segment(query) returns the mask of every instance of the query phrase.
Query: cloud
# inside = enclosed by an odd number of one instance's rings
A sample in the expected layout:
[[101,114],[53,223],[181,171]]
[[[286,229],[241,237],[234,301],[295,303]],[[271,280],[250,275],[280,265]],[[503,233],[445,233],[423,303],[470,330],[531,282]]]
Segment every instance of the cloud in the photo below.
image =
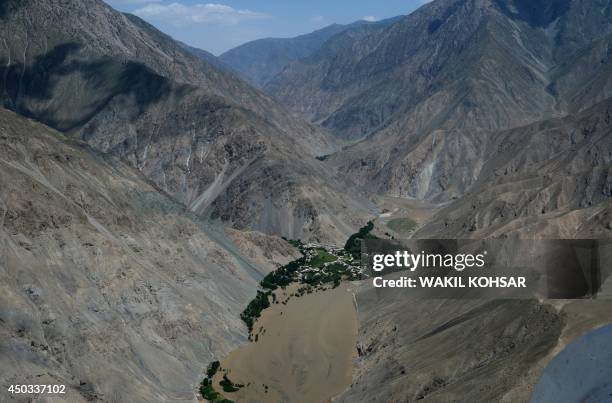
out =
[[375,22],[379,20],[380,19],[374,16],[365,16],[361,18],[363,19],[362,20],[369,22]]
[[235,9],[227,5],[211,3],[202,4],[186,5],[178,3],[164,4],[149,4],[134,11],[134,14],[144,18],[149,18],[168,22],[177,25],[188,24],[211,23],[218,23],[230,25],[234,25],[246,20],[256,20],[270,18],[267,14],[246,10]]
[[312,23],[319,23],[323,22],[325,18],[323,16],[319,15],[309,18]]
[[154,3],[162,1],[163,0],[104,0],[108,3],[112,5],[122,5],[139,4],[150,3]]

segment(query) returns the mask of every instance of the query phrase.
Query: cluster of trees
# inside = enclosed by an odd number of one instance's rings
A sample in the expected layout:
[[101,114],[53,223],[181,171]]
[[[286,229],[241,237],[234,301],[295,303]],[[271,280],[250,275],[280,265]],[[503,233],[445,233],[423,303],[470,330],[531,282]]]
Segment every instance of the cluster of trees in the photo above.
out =
[[224,374],[223,378],[219,383],[222,387],[225,392],[230,393],[238,391],[238,390],[244,386],[244,385],[240,384],[236,384],[231,381],[228,377],[227,374]]
[[270,306],[269,296],[273,293],[270,291],[258,291],[256,297],[249,303],[245,309],[241,314],[241,318],[245,323],[249,330],[249,336],[252,332],[254,323],[256,319],[260,317],[262,311]]
[[304,244],[299,240],[291,240],[284,237],[281,238],[296,248],[300,249],[301,252],[304,246]]
[[307,264],[305,256],[290,262],[265,276],[260,285],[267,290],[274,290],[280,287],[284,287],[295,281],[297,272],[302,266]]
[[348,239],[345,244],[344,249],[353,256],[354,259],[359,260],[361,259],[361,241],[365,239],[379,239],[371,233],[374,227],[373,221],[369,221],[364,227],[360,228],[358,232],[352,235]]
[[[203,398],[207,400],[212,403],[234,403],[233,401],[225,398],[214,390],[213,383],[213,378],[217,372],[220,368],[220,361],[214,361],[208,366],[207,371],[207,375],[203,380],[200,385],[200,392]],[[230,392],[224,388],[224,391]],[[224,374],[224,381],[226,377]],[[234,386],[233,382],[231,386]]]

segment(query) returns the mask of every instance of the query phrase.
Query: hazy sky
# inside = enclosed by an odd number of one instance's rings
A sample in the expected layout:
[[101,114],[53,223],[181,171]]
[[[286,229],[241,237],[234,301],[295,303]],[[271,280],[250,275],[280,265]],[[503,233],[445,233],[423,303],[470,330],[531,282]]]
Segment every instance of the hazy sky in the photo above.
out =
[[265,37],[290,37],[309,32],[333,23],[348,23],[362,19],[375,20],[409,13],[427,1],[425,0],[240,0],[219,0],[219,3],[210,3],[200,0],[105,0],[117,10],[133,13],[151,23],[164,32],[190,45],[204,49],[217,54],[248,41]]

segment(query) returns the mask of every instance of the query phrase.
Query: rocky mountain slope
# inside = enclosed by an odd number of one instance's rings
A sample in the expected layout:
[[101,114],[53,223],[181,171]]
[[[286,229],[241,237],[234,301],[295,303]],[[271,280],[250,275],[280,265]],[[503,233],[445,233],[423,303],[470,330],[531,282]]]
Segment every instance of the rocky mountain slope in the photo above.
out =
[[352,383],[349,389],[335,400],[342,402],[408,402],[425,401],[439,403],[453,401],[492,402],[529,402],[534,388],[547,364],[569,343],[587,332],[612,322],[612,303],[611,299],[563,301],[511,300],[438,300],[407,297],[405,289],[395,293],[364,287],[356,295],[360,323],[358,341],[359,356],[356,360]]
[[401,17],[396,17],[375,22],[370,22],[362,20],[354,23],[345,25],[339,24],[334,24],[312,32],[292,38],[266,38],[252,41],[236,47],[220,55],[219,59],[256,87],[263,87],[292,62],[308,57],[320,49],[325,42],[335,35],[344,31],[366,25],[388,25]]
[[[454,401],[501,402],[507,392],[522,381],[533,367],[554,348],[564,325],[560,316],[553,308],[541,305],[535,301],[518,301],[434,300],[412,299],[370,289],[361,291],[357,298],[360,313],[359,346],[360,352],[351,387],[337,400],[343,402],[414,402],[418,401],[445,402]],[[512,402],[528,402],[524,395]]]
[[85,143],[71,140],[57,132],[0,108],[0,368],[0,401],[10,401],[7,390],[9,384],[65,384],[69,401],[141,402],[162,401],[195,401],[195,387],[210,360],[221,356],[245,341],[246,330],[238,315],[255,293],[258,281],[277,262],[290,257],[296,252],[281,240],[245,235],[252,249],[275,259],[258,259],[262,264],[257,266],[243,257],[233,241],[240,242],[243,236],[236,232],[230,238],[161,193],[136,171],[116,160],[93,152]]
[[477,179],[464,196],[450,204],[433,217],[416,235],[425,238],[434,234],[441,237],[485,237],[516,236],[532,238],[609,238],[612,234],[612,100],[608,99],[576,115],[539,122],[510,130],[484,134],[482,152],[485,162],[475,175]]
[[[568,343],[590,330],[612,322],[612,303],[610,299],[570,301],[509,301],[435,300],[407,297],[404,291],[395,294],[365,286],[356,294],[360,320],[359,343],[360,356],[356,363],[353,384],[338,400],[349,402],[430,401],[434,402],[467,401],[528,402],[534,387],[548,362]],[[606,100],[576,115],[547,120],[511,130],[479,133],[486,162],[478,170],[476,182],[464,196],[448,204],[412,236],[420,238],[485,238],[490,237],[553,238],[612,238],[612,100]]]
[[544,119],[581,111],[612,95],[609,84],[610,64],[608,49],[612,32],[612,4],[608,1],[563,1],[541,0],[535,1],[439,0],[430,3],[391,25],[378,29],[365,28],[336,35],[311,57],[292,64],[266,86],[267,91],[313,121],[319,122],[343,138],[362,141],[331,159],[340,172],[350,172],[354,180],[389,195],[443,201],[460,196],[474,181],[473,171],[482,165],[481,132],[515,127]]
[[208,51],[190,46],[182,42],[177,41],[183,48],[193,55],[218,68],[227,72],[231,71],[231,67],[225,63],[219,58]]
[[346,29],[345,25],[334,24],[307,34],[298,36],[294,38],[266,38],[248,42],[227,51],[218,58],[255,86],[261,88],[291,62],[306,57],[318,50],[322,44],[332,36]]
[[[135,101],[140,108],[154,102],[174,84],[186,84],[200,88],[205,95],[221,97],[228,105],[237,105],[256,112],[277,126],[287,130],[286,136],[306,140],[303,144],[310,151],[326,146],[324,136],[313,127],[298,119],[294,119],[281,107],[243,81],[187,50],[183,44],[174,40],[134,15],[119,13],[101,1],[95,0],[76,1],[72,0],[32,0],[25,2],[11,0],[4,3],[5,11],[2,15],[2,34],[12,39],[3,47],[1,56],[6,62],[2,72],[4,80],[3,100],[7,106],[24,114],[30,114],[63,131],[75,131],[117,95],[133,93],[146,88]],[[70,96],[60,91],[77,88],[77,83],[84,87]],[[60,102],[68,102],[73,110],[67,115]],[[80,75],[80,82],[76,83],[75,75]],[[92,75],[99,75],[94,82]]]
[[4,37],[12,37],[0,51],[3,78],[2,99],[7,107],[87,142],[99,150],[120,157],[142,172],[161,189],[202,216],[217,218],[234,227],[256,229],[293,238],[338,240],[352,232],[368,215],[369,206],[313,156],[335,149],[323,132],[297,118],[241,80],[196,57],[179,44],[136,17],[118,13],[99,0],[63,0],[45,1],[33,0],[28,2],[8,1],[0,26]]

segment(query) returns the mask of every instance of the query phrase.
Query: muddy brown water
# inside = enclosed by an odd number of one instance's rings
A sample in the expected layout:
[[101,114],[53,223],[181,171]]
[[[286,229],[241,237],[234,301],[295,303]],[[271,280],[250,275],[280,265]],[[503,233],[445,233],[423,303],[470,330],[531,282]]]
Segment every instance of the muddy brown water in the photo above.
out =
[[[247,402],[306,402],[310,403],[325,402],[344,391],[351,383],[352,361],[356,354],[357,319],[350,285],[343,283],[337,288],[297,297],[290,298],[286,304],[274,304],[263,312],[254,329],[254,333],[259,333],[258,342],[252,342],[234,351],[221,361],[221,367],[227,370],[228,377],[232,382],[246,385],[237,392],[223,393],[225,397],[238,403]],[[214,379],[216,391],[222,392],[218,383],[223,377],[219,372]]]

